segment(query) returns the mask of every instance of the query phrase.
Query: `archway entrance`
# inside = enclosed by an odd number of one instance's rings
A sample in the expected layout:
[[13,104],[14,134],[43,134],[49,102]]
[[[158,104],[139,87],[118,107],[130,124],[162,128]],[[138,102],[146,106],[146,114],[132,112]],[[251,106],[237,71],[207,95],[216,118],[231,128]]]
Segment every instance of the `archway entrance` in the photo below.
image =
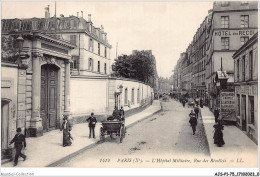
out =
[[58,67],[54,65],[46,64],[41,67],[41,85],[40,114],[41,114],[43,130],[44,132],[52,130],[56,128],[57,116],[58,93],[58,72],[59,68]]

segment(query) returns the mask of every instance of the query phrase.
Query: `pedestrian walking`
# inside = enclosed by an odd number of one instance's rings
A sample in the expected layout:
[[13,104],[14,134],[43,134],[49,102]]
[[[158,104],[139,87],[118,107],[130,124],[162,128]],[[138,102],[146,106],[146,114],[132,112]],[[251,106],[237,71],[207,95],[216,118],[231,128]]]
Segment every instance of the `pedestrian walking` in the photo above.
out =
[[95,126],[97,122],[96,117],[94,117],[94,113],[92,111],[91,116],[85,121],[89,122],[89,138],[91,138],[91,134],[93,134],[93,138],[95,138]]
[[217,107],[214,111],[215,123],[218,123],[219,113],[219,109]]
[[70,146],[72,144],[71,140],[73,140],[73,139],[70,132],[72,130],[72,126],[68,119],[68,117],[66,114],[63,119],[64,120],[61,127],[60,131],[63,131],[63,147]]
[[197,105],[194,109],[195,115],[196,113],[196,117],[198,120],[198,115],[200,111]]
[[14,160],[14,166],[16,166],[18,162],[18,158],[21,156],[24,160],[25,162],[26,158],[26,155],[25,155],[21,152],[24,146],[24,150],[26,147],[26,143],[25,136],[21,133],[21,129],[20,127],[16,129],[17,134],[14,137],[9,144],[10,146],[13,142],[14,144],[14,145],[16,152]]
[[183,107],[185,107],[186,102],[184,98],[182,101]]
[[195,135],[197,123],[197,120],[196,115],[192,109],[191,112],[189,115],[190,118],[189,122],[192,128],[193,134],[194,135]]
[[225,143],[223,138],[223,134],[222,130],[224,130],[224,126],[222,124],[221,126],[221,121],[217,121],[219,122],[213,126],[215,130],[214,133],[213,140],[214,138],[214,144],[215,144],[219,147],[223,146]]
[[203,108],[203,101],[204,100],[200,99],[200,107]]

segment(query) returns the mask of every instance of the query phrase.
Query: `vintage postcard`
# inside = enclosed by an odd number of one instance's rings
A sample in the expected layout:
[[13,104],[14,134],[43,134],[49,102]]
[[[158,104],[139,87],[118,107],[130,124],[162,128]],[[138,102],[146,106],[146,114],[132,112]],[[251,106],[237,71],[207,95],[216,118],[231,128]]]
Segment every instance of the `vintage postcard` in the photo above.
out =
[[[166,168],[217,167],[222,168],[233,167],[227,172],[212,173],[208,175],[240,175],[254,176],[260,174],[251,171],[235,172],[232,168],[258,168],[258,1],[99,1],[3,1],[1,5],[1,167],[6,170],[33,167],[69,167],[128,167]],[[1,174],[8,175],[8,170]]]

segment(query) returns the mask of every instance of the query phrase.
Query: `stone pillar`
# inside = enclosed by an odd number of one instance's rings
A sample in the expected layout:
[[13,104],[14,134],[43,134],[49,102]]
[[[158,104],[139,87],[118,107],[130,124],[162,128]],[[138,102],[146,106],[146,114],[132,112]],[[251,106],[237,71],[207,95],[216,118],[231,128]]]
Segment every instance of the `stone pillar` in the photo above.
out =
[[32,116],[30,128],[30,136],[36,137],[38,136],[42,136],[43,134],[42,120],[40,117],[40,98],[41,80],[41,72],[40,59],[42,56],[42,54],[37,52],[34,52],[32,55]]
[[69,115],[70,111],[70,64],[69,60],[66,60],[65,63],[65,93],[64,108],[64,115]]

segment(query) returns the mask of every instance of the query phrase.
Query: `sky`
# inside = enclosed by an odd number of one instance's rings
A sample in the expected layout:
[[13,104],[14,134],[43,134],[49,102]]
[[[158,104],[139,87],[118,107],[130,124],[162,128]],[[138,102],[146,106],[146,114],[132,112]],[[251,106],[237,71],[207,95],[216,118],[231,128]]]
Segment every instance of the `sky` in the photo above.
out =
[[[108,40],[112,47],[110,57],[113,61],[116,57],[116,45],[118,42],[118,55],[127,54],[131,54],[133,50],[151,50],[156,60],[158,76],[163,77],[170,77],[173,73],[172,71],[180,56],[180,53],[185,52],[187,48],[198,28],[207,15],[209,10],[213,8],[213,1],[201,1],[203,2],[195,1],[191,2],[185,1],[184,2],[178,1],[129,1],[125,2],[121,1],[105,2],[98,1],[94,2],[87,1],[83,2],[77,1],[57,1],[56,6],[56,10],[58,18],[62,14],[66,16],[72,15],[77,16],[78,11],[80,17],[83,10],[83,16],[86,20],[91,13],[91,19],[95,27],[100,27],[102,24],[106,33],[107,31]],[[44,8],[50,5],[50,15],[54,17],[55,9],[55,1],[38,2],[37,1],[17,2],[11,1],[9,2],[2,2],[1,17],[2,19],[9,18],[30,18],[34,17],[43,18],[45,14]]]

